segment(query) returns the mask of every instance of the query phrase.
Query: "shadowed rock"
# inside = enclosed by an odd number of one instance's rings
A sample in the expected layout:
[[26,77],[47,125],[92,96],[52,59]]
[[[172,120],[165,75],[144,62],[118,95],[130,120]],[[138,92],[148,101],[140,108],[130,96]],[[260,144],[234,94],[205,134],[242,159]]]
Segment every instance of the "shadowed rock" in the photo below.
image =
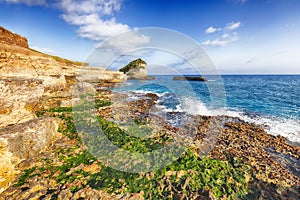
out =
[[206,82],[207,80],[208,79],[198,76],[175,76],[174,75],[173,80],[188,81],[199,81]]

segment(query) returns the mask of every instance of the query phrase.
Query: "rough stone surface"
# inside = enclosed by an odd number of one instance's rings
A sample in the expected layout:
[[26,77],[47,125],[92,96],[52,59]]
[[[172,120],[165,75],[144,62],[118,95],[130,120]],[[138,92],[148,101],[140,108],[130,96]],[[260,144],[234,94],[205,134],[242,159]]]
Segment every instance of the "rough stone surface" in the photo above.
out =
[[34,110],[36,105],[37,105],[44,92],[43,80],[37,79],[15,78],[0,78],[0,94],[1,92],[0,101],[0,127],[4,127],[10,125],[21,123],[35,118]]
[[21,36],[17,34],[15,34],[0,26],[0,43],[11,45],[14,45],[26,48],[28,48],[28,42],[26,38]]
[[78,70],[76,74],[78,79],[83,82],[96,83],[119,83],[126,82],[127,78],[127,76],[121,72],[119,72],[109,71],[103,68],[89,67],[83,67]]
[[14,168],[23,160],[31,158],[39,154],[39,152],[44,150],[60,135],[57,131],[60,121],[59,119],[55,118],[38,118],[24,123],[11,126],[0,129],[0,188],[0,193],[9,186],[10,182],[14,180],[16,175],[21,172]]

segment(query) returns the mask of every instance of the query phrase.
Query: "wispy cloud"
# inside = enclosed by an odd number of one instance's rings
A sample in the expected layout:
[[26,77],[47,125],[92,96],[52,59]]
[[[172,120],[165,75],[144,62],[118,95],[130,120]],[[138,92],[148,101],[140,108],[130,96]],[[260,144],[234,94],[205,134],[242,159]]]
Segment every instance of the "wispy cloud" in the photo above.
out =
[[227,0],[229,1],[236,4],[244,4],[250,0]]
[[232,31],[240,27],[241,23],[239,22],[230,22],[232,23],[228,23],[225,28],[225,30]]
[[202,45],[208,46],[212,46],[214,47],[219,46],[223,46],[223,47],[238,40],[239,38],[236,32],[235,34],[233,34],[229,36],[229,35],[225,38],[221,37],[223,38],[219,38],[212,40],[208,40],[204,42],[202,42]]
[[56,52],[54,50],[47,48],[33,46],[32,48],[31,46],[31,48],[44,53],[54,55],[52,54],[56,54]]
[[44,6],[42,5],[47,5],[47,4],[46,0],[4,0],[8,3],[12,3],[19,4],[17,3],[25,4],[30,6],[35,5]]
[[212,26],[208,28],[205,30],[205,33],[209,34],[212,33],[222,30],[221,28],[216,28]]
[[232,22],[228,23],[225,27],[221,28],[215,28],[212,26],[211,26],[205,30],[205,33],[213,33],[218,31],[222,31],[220,36],[214,39],[210,39],[203,42],[202,41],[202,45],[209,46],[218,47],[216,46],[221,46],[223,47],[240,39],[237,32],[233,32],[241,26],[241,22],[237,21],[239,22]]
[[111,39],[109,39],[103,42],[96,46],[96,48],[99,47],[105,49],[113,49],[119,52],[124,53],[129,53],[126,51],[132,51],[150,42],[150,37],[139,33],[138,30],[134,30],[129,32],[128,32],[118,35],[118,36]]
[[247,64],[253,63],[256,59],[256,57],[254,57],[246,61],[246,65]]
[[300,25],[300,19],[299,19],[295,21],[294,21],[291,23],[286,24],[280,29],[291,29],[296,27]]

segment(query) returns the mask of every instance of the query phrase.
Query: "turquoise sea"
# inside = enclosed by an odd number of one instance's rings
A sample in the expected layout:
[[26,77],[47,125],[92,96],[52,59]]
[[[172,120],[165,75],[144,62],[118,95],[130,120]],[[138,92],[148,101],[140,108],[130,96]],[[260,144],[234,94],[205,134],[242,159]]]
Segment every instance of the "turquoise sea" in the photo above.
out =
[[155,80],[142,81],[134,80],[129,80],[124,84],[118,86],[114,90],[120,92],[148,93],[149,92],[159,94],[157,105],[162,111],[169,112],[186,112],[193,115],[207,115],[211,116],[222,115],[227,115],[241,118],[242,120],[264,126],[265,130],[272,135],[281,135],[287,137],[290,141],[295,142],[300,144],[300,75],[224,75],[220,76],[205,76],[209,82],[185,81],[174,81],[172,76],[156,76]]

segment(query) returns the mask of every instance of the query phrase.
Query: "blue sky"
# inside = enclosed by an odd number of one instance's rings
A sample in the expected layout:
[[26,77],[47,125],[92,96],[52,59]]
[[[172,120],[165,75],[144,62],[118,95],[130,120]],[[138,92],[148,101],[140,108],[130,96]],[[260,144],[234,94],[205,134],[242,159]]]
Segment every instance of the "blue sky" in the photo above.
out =
[[[136,32],[139,28],[148,27],[160,27],[177,31],[191,38],[203,48],[221,73],[228,74],[248,74],[277,73],[300,74],[300,11],[300,0],[294,0],[175,0],[91,0],[87,1],[71,0],[0,0],[0,25],[28,38],[30,47],[42,51],[75,60],[85,61],[97,45],[110,38],[124,32],[131,31]],[[176,66],[176,58],[168,55],[148,52],[144,59],[150,64]],[[138,47],[151,43],[151,35],[135,33],[130,35],[131,45]],[[120,42],[119,46],[126,48],[129,43]],[[142,53],[128,56],[132,58],[138,55],[143,57]],[[181,70],[187,68],[181,65]],[[174,43],[181,43],[174,39]],[[193,73],[187,69],[186,73]]]

